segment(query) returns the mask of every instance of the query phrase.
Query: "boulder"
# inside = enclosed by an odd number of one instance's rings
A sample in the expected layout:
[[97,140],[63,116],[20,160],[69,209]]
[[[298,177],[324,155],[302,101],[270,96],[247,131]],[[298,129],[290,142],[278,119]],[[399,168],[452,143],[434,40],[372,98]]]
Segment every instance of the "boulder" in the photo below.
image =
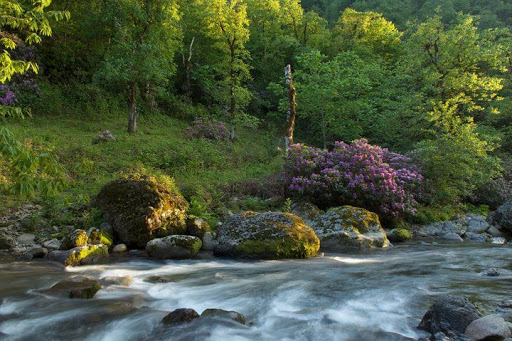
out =
[[110,235],[113,235],[114,232],[112,227],[108,222],[104,222],[100,224],[99,229],[106,232]]
[[48,254],[48,250],[47,249],[40,246],[35,246],[31,248],[30,248],[26,251],[26,255],[30,256],[27,258],[43,258]]
[[443,234],[442,239],[445,240],[453,242],[463,242],[463,240],[460,236],[459,234],[455,233],[448,233],[444,235]]
[[200,316],[196,311],[192,309],[181,308],[175,310],[167,315],[163,318],[162,323],[167,324],[187,323],[190,322],[195,319],[199,318]]
[[418,226],[415,232],[416,236],[422,238],[428,237],[435,238],[441,238],[445,235],[451,233],[456,234],[460,236],[466,232],[466,229],[463,224],[460,224],[459,222],[446,221],[442,222],[438,222],[434,223],[424,226]]
[[487,233],[481,234],[479,234],[471,232],[468,232],[464,235],[465,239],[476,242],[486,242],[488,238],[490,239],[489,235],[485,234]]
[[492,237],[491,239],[491,243],[499,245],[502,245],[506,243],[506,239],[503,237]]
[[92,228],[88,233],[88,243],[91,244],[95,245],[102,244],[108,246],[106,247],[111,247],[113,243],[113,239],[111,235],[107,232],[96,228]]
[[54,261],[58,262],[66,266],[89,265],[96,263],[101,259],[108,257],[108,246],[99,244],[101,245],[88,245],[74,248],[70,250],[61,251],[57,250],[51,251],[48,255],[48,259]]
[[306,225],[300,217],[289,213],[277,212],[258,213],[252,212],[246,212],[229,217],[223,225],[218,227],[216,241],[213,251],[216,256],[229,256],[258,259],[308,258],[316,256],[320,246],[320,242],[313,229]]
[[493,237],[502,237],[503,235],[503,234],[497,227],[493,226],[492,226],[486,231]]
[[87,232],[85,230],[79,229],[75,229],[66,235],[63,239],[61,243],[60,248],[62,250],[68,250],[77,247],[85,246],[87,244],[88,240]]
[[202,249],[204,250],[211,251],[214,249],[215,241],[215,237],[213,233],[211,232],[206,232],[203,237],[202,240]]
[[183,235],[174,235],[161,238],[155,239],[148,242],[146,246],[146,251],[150,257],[161,259],[179,259],[190,258],[196,255],[202,247],[202,241],[198,237]]
[[198,237],[198,238],[202,239],[205,234],[206,233],[211,231],[211,229],[208,223],[204,220],[200,218],[193,216],[189,216],[187,219],[186,234],[192,236]]
[[17,239],[18,244],[25,245],[33,245],[35,242],[35,235],[31,234],[21,234]]
[[117,245],[113,247],[112,252],[115,253],[123,253],[128,251],[126,244],[117,244]]
[[176,234],[182,235],[186,233],[186,224],[185,219],[188,205],[174,184],[169,181],[165,182],[159,181],[152,177],[142,177],[118,180],[109,183],[101,190],[94,202],[104,213],[114,232],[117,241],[124,243],[131,247],[143,248],[150,240]]
[[434,334],[441,332],[448,335],[452,333],[458,335],[463,334],[471,322],[480,318],[481,314],[473,304],[466,298],[458,296],[448,295],[442,295],[437,301],[427,312],[424,316],[418,327],[418,328]]
[[53,296],[56,296],[73,298],[90,299],[94,297],[97,292],[102,288],[99,282],[93,279],[82,276],[59,282],[48,289],[39,291],[42,293]]
[[507,322],[501,316],[497,315],[489,315],[473,321],[467,328],[464,333],[472,340],[475,341],[479,341],[494,340],[499,341],[503,340],[512,336],[510,328]]
[[391,246],[386,234],[381,226],[378,215],[365,209],[348,206],[330,208],[326,213],[318,215],[314,221],[312,227],[320,240],[322,248],[330,249],[336,251],[342,251],[349,249],[381,248]]
[[393,243],[398,243],[407,241],[411,239],[412,239],[412,234],[406,229],[394,229],[387,232],[387,238]]
[[478,215],[471,215],[467,217],[467,231],[470,232],[478,234],[486,232],[490,226],[488,222],[486,221],[486,217]]
[[512,232],[512,199],[510,199],[501,206],[494,212],[489,215],[488,219],[491,224],[500,226],[503,229],[509,232]]
[[13,239],[4,234],[0,233],[0,250],[6,249],[10,249],[14,247],[15,247],[15,243]]
[[201,318],[210,318],[219,319],[232,320],[241,324],[245,325],[246,321],[245,317],[241,314],[237,312],[233,311],[228,311],[220,309],[207,309],[201,314]]
[[307,225],[311,226],[318,215],[325,213],[315,205],[308,202],[298,202],[296,203],[292,203],[291,208],[291,213],[296,215],[303,219],[303,220]]
[[58,250],[61,248],[61,244],[58,239],[53,238],[55,239],[48,240],[43,243],[43,247],[47,248],[49,250]]

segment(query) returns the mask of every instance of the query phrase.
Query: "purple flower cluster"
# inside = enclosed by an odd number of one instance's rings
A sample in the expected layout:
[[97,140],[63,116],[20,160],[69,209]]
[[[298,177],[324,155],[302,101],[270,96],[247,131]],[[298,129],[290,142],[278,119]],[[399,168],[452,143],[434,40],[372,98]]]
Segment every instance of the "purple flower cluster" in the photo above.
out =
[[307,198],[312,201],[323,206],[347,204],[368,208],[386,216],[397,216],[414,213],[417,206],[417,201],[421,196],[424,180],[421,169],[412,163],[411,159],[403,155],[393,153],[382,147],[369,144],[367,140],[361,139],[349,144],[342,142],[336,142],[332,151],[314,148],[299,144],[292,145],[289,149],[285,164],[285,179],[291,192]]
[[213,119],[211,120],[206,120],[198,116],[194,121],[187,129],[187,136],[194,138],[205,138],[211,140],[226,140],[229,136],[228,131],[224,123]]
[[99,142],[103,142],[114,141],[115,139],[115,138],[109,130],[106,130],[101,133],[97,135],[98,141]]
[[16,95],[8,86],[1,84],[0,85],[0,105],[5,106],[16,106],[18,102]]

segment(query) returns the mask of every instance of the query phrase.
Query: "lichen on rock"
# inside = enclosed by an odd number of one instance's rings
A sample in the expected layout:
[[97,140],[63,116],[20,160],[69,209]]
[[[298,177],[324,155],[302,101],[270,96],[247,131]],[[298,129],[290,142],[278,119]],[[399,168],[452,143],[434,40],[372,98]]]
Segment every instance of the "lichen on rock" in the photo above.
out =
[[245,212],[231,217],[218,229],[214,254],[221,256],[231,256],[247,258],[266,259],[307,258],[316,256],[320,246],[320,242],[312,229],[304,223],[302,219],[290,213],[272,212],[258,214],[254,212]]

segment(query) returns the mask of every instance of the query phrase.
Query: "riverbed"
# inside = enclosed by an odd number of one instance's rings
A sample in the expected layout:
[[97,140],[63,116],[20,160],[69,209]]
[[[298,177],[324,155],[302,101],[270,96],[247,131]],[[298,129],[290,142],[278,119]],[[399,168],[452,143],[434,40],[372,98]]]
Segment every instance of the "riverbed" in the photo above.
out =
[[[0,329],[6,340],[227,340],[231,341],[242,340],[416,340],[425,334],[415,328],[428,308],[439,295],[446,293],[466,295],[486,313],[494,312],[499,303],[512,297],[512,276],[486,277],[479,273],[493,267],[512,270],[512,247],[508,245],[458,244],[428,246],[413,244],[356,254],[329,254],[308,260],[272,261],[254,262],[215,258],[206,254],[195,260],[173,261],[156,261],[144,258],[121,258],[109,264],[70,268],[44,261],[0,263]],[[58,298],[41,294],[37,290],[48,288],[59,281],[78,275],[99,278],[110,276],[131,278],[130,285],[113,285],[105,287],[91,300]],[[238,311],[246,317],[249,325],[234,323],[215,323],[202,319],[175,326],[165,326],[160,322],[167,313],[178,308],[193,308],[200,314],[204,309],[213,308]]]

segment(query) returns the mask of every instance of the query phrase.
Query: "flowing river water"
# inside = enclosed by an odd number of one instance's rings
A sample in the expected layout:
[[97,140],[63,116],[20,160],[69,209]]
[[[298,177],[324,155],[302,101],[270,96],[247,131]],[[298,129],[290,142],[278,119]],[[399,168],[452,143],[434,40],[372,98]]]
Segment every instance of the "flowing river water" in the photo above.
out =
[[[512,270],[512,247],[483,244],[452,244],[432,246],[407,245],[384,250],[349,255],[331,254],[308,260],[250,262],[215,258],[205,255],[196,260],[176,261],[158,261],[142,258],[125,258],[109,264],[64,269],[47,261],[0,263],[0,330],[6,340],[220,340],[415,340],[424,335],[415,328],[428,308],[440,293],[465,294],[487,313],[492,313],[501,301],[512,298],[512,276],[487,277],[479,275],[481,271],[494,267]],[[56,282],[78,275],[99,278],[107,276],[129,276],[133,280],[128,286],[114,285],[105,287],[91,300],[57,298],[41,294],[37,290],[51,287]],[[160,321],[168,312],[178,308],[191,308],[200,313],[208,307],[239,311],[249,322],[247,327],[236,323],[212,323],[208,320],[198,319],[182,325],[164,326]]]

